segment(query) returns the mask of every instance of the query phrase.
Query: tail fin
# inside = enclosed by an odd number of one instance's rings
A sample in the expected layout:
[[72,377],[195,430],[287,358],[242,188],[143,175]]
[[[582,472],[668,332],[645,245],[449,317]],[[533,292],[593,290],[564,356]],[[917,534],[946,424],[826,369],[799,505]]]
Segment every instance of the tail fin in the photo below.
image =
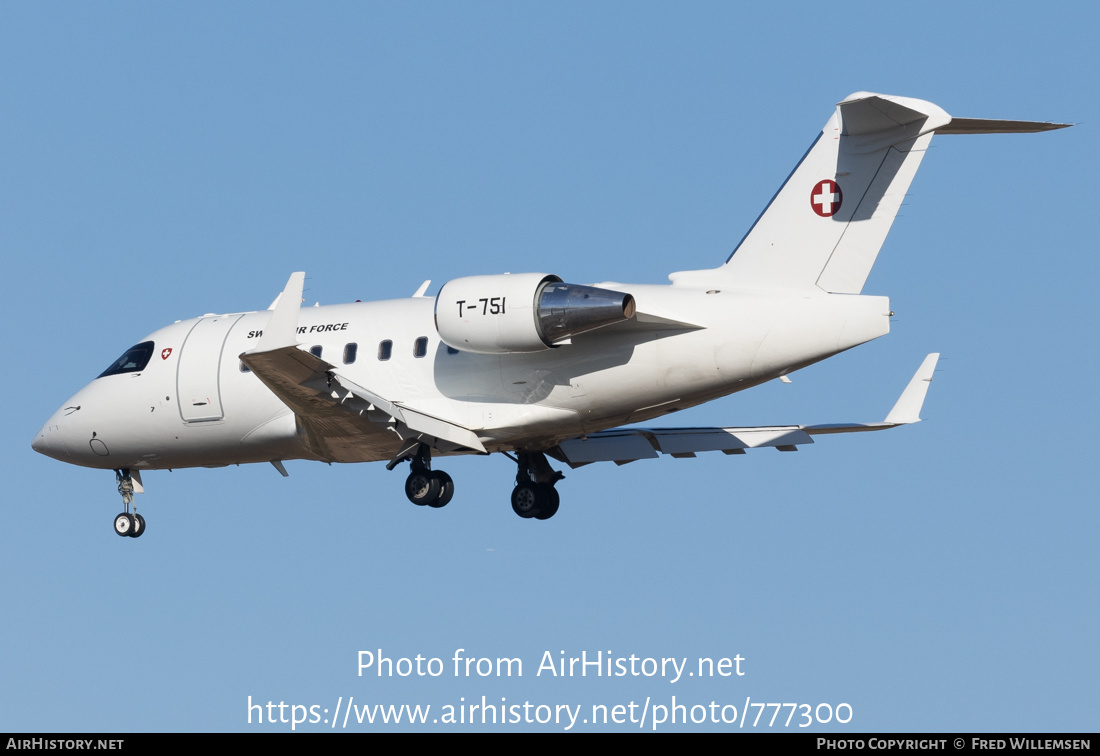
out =
[[861,92],[842,101],[823,131],[724,265],[700,277],[696,271],[672,274],[673,283],[692,284],[719,276],[741,288],[817,288],[832,293],[860,293],[934,133],[997,133],[1048,130],[1069,124],[954,119],[935,104],[916,99]]

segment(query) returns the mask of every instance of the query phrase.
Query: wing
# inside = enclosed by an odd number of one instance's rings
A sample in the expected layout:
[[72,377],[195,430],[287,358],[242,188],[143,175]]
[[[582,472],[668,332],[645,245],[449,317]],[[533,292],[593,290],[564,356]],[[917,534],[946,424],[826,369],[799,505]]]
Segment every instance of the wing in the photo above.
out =
[[294,411],[305,444],[317,456],[327,461],[350,462],[388,459],[401,449],[423,442],[443,452],[486,452],[484,446],[472,431],[399,402],[388,400],[353,382],[335,366],[300,348],[295,337],[305,273],[292,274],[283,292],[275,302],[270,320],[255,348],[240,355],[240,360],[285,404]]
[[698,452],[721,451],[726,454],[743,454],[749,448],[773,447],[781,451],[795,451],[798,445],[813,443],[814,435],[883,430],[917,422],[939,355],[934,352],[926,357],[885,419],[877,423],[853,423],[804,426],[800,425],[733,428],[673,428],[659,429],[637,428],[616,429],[594,433],[562,442],[548,453],[573,467],[600,461],[613,461],[620,465],[640,459],[656,458],[660,453],[676,457],[694,457]]

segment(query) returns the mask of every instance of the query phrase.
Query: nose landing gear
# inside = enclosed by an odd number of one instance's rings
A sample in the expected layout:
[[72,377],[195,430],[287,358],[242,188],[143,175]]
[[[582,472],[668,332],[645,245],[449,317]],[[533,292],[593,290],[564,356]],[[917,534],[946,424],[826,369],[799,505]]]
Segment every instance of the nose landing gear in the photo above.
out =
[[[114,530],[118,536],[139,538],[145,531],[145,519],[137,513],[136,506],[133,502],[133,495],[135,491],[134,481],[129,469],[116,469],[115,471],[119,494],[122,496],[125,508],[123,512],[117,515],[114,521]],[[133,515],[129,512],[133,507]]]

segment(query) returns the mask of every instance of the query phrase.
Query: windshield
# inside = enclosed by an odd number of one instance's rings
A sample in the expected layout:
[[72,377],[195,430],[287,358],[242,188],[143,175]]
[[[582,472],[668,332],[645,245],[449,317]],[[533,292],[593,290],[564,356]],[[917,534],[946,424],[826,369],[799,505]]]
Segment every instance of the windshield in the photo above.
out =
[[154,351],[154,342],[148,341],[137,344],[126,351],[121,357],[116,360],[102,373],[97,377],[103,377],[118,374],[134,372],[139,372],[146,367]]

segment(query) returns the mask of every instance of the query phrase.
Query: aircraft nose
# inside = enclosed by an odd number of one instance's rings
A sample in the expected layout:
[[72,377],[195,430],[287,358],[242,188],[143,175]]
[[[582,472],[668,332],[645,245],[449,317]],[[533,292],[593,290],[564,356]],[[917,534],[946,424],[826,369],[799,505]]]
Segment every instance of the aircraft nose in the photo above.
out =
[[63,461],[68,461],[70,455],[68,447],[60,432],[60,425],[56,422],[55,418],[51,418],[37,433],[31,443],[32,449],[46,456]]
[[47,430],[44,426],[36,435],[32,441],[31,448],[42,454],[46,454],[49,448],[49,443],[47,437]]

